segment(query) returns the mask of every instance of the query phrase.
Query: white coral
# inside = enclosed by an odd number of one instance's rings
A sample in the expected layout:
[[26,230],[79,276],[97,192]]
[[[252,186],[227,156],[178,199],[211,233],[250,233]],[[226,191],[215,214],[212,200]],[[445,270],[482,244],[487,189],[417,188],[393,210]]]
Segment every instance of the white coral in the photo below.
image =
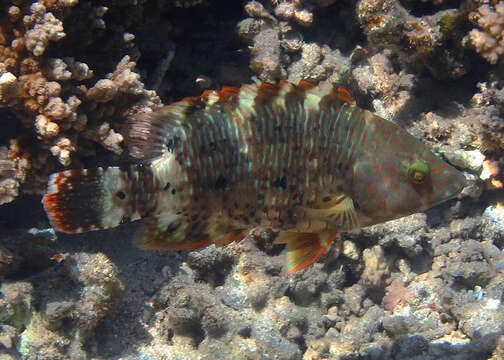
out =
[[36,56],[41,56],[45,51],[49,41],[58,41],[66,36],[63,26],[63,23],[50,12],[46,12],[45,6],[39,2],[34,2],[30,8],[32,15],[25,16],[23,20],[26,26],[31,27],[25,34],[26,41],[25,44],[26,48]]
[[495,12],[487,5],[480,6],[478,10],[480,17],[478,20],[478,24],[484,31],[473,29],[469,34],[470,38],[476,49],[488,62],[494,64],[498,61],[500,56],[504,54],[504,3],[499,3],[494,6]]
[[132,70],[136,67],[136,62],[130,61],[130,57],[126,55],[121,60],[117,66],[113,74],[109,75],[108,78],[113,81],[121,92],[130,94],[139,95],[144,91],[144,87],[142,82],[140,80],[140,75]]
[[81,81],[93,77],[93,72],[86,63],[81,62],[77,61],[72,57],[66,57],[62,59],[58,58],[53,58],[48,60],[48,64],[47,73],[48,78],[56,80],[68,80],[72,79],[74,80]]
[[123,141],[123,136],[120,134],[115,132],[106,121],[98,129],[98,134],[103,145],[106,149],[113,152],[117,154],[121,154],[123,149],[120,146]]
[[0,107],[8,106],[10,100],[14,97],[16,93],[18,88],[18,84],[16,76],[9,72],[6,72],[0,76]]
[[118,89],[116,85],[112,80],[108,79],[101,79],[90,89],[87,94],[88,98],[89,98],[98,102],[103,102],[103,103],[111,101],[115,97],[117,93]]

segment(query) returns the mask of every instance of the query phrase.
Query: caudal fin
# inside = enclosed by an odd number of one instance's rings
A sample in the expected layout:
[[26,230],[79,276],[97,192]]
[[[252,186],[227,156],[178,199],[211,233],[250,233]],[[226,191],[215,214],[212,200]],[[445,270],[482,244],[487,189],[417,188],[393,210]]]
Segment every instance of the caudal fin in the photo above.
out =
[[49,178],[47,193],[42,200],[43,205],[52,225],[56,230],[70,233],[74,233],[111,228],[127,221],[138,219],[148,214],[155,205],[155,201],[142,201],[142,198],[153,192],[153,183],[152,172],[149,167],[139,165],[121,169],[117,167],[69,170],[53,174]]

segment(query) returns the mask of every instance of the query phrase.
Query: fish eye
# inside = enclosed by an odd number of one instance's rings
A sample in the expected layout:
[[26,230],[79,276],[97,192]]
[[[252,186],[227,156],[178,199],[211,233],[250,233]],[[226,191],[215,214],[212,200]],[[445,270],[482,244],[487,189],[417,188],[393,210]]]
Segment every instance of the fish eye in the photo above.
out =
[[423,184],[428,175],[430,171],[429,165],[423,161],[419,160],[415,160],[410,166],[408,172],[408,177],[412,183],[417,184]]

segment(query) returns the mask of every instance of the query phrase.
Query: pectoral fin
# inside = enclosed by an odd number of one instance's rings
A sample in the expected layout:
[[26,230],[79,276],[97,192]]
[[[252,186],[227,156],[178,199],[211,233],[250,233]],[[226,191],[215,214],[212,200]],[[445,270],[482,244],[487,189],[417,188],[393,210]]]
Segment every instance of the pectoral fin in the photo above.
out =
[[279,235],[279,242],[287,240],[287,248],[286,265],[288,273],[294,273],[311,265],[321,256],[335,238],[336,234],[327,232],[317,233],[294,232],[282,231]]
[[331,224],[331,228],[337,228],[341,231],[350,230],[359,227],[359,222],[357,213],[353,201],[350,197],[343,194],[340,195],[323,204],[316,204],[314,208],[301,208],[304,212],[303,219],[311,219],[312,222],[319,220],[325,221]]

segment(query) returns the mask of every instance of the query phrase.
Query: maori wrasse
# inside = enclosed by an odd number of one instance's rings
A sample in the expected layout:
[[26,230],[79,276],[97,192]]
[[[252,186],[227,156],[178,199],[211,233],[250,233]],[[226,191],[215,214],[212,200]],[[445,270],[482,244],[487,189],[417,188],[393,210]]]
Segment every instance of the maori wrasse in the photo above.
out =
[[198,97],[184,99],[130,124],[128,138],[132,155],[143,159],[140,164],[122,167],[69,170],[51,175],[43,204],[53,226],[59,231],[74,233],[111,228],[130,220],[144,219],[137,236],[139,247],[148,249],[191,250],[211,244],[222,245],[242,240],[252,227],[268,227],[280,231],[275,241],[287,244],[287,270],[293,273],[317,261],[339,232],[387,221],[421,211],[457,195],[466,183],[463,174],[436,156],[421,142],[396,125],[356,106],[345,89],[334,90],[328,82],[315,86],[304,81],[296,85],[282,82],[277,85],[252,85],[206,92]]

